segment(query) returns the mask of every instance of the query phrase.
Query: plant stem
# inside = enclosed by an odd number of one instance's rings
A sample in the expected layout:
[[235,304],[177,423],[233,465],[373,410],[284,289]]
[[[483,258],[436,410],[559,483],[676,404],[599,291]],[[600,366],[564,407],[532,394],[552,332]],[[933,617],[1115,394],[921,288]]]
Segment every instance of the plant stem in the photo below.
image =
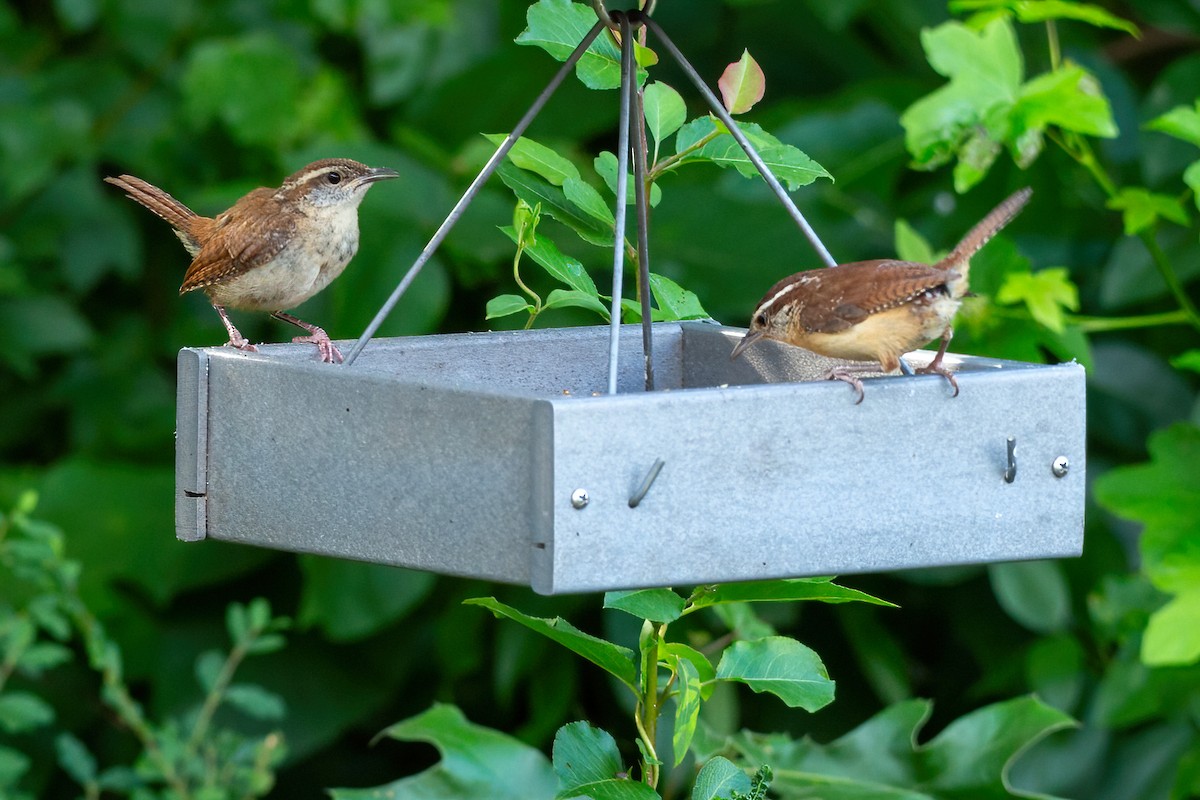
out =
[[1046,23],[1051,71],[1057,70],[1061,62],[1061,56],[1059,39],[1055,20],[1049,18]]
[[203,740],[209,726],[241,662],[245,657],[250,646],[257,637],[257,631],[252,631],[244,641],[237,642],[226,659],[218,676],[208,694],[200,711],[187,744],[188,750],[194,752]]
[[522,245],[518,244],[513,263],[513,272],[515,281],[522,291],[534,301],[534,307],[525,326],[526,331],[530,328],[538,315],[541,312],[542,304],[541,298],[523,282],[519,273],[519,266],[524,248]]
[[700,149],[720,135],[720,131],[714,130],[683,150],[653,165],[648,171],[647,180],[651,183],[659,177],[672,169],[694,152]]
[[661,699],[658,692],[658,648],[667,627],[665,623],[660,626],[656,626],[648,619],[644,624],[641,640],[641,652],[642,662],[640,696],[635,713],[635,723],[642,738],[648,758],[643,758],[642,773],[643,782],[653,788],[657,787],[659,772],[658,758],[655,745],[658,718],[661,711]]
[[1144,230],[1138,234],[1149,252],[1160,274],[1178,303],[1188,322],[1200,331],[1200,313],[1189,297],[1165,253],[1155,239],[1152,231]]
[[1186,312],[1182,310],[1135,316],[1110,318],[1089,316],[1067,316],[1067,322],[1078,327],[1081,331],[1089,333],[1123,330],[1178,324],[1189,324],[1190,320]]

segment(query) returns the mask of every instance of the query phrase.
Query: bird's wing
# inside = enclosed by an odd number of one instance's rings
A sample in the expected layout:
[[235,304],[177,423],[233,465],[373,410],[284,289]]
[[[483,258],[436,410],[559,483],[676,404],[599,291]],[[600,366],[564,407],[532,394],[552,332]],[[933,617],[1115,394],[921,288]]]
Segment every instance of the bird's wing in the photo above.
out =
[[[180,294],[226,281],[274,259],[293,237],[298,214],[285,208],[274,200],[274,190],[260,187],[242,198],[230,209],[217,217],[213,234],[196,255],[185,274],[180,290]],[[252,206],[254,213],[246,213]]]
[[926,292],[941,288],[957,274],[931,265],[893,260],[878,260],[847,264],[813,271],[817,279],[811,283],[810,298],[799,311],[799,320],[808,332],[833,333],[848,329],[872,315],[901,305]]

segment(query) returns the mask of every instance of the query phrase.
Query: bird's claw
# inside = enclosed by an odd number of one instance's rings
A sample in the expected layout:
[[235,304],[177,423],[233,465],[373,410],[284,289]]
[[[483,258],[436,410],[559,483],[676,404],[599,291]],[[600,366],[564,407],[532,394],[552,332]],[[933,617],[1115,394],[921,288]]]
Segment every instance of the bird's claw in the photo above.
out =
[[865,393],[864,386],[862,380],[856,376],[850,368],[844,367],[833,367],[827,371],[823,377],[826,380],[838,380],[849,384],[857,393],[856,405],[860,404],[864,401]]
[[293,343],[314,343],[318,349],[320,360],[325,363],[343,363],[344,359],[340,351],[322,328],[314,326],[311,335],[293,337]]
[[957,397],[959,393],[959,387],[956,379],[952,371],[941,363],[940,359],[936,359],[925,367],[921,367],[914,370],[918,374],[935,374],[940,375],[947,380],[953,389],[952,397]]

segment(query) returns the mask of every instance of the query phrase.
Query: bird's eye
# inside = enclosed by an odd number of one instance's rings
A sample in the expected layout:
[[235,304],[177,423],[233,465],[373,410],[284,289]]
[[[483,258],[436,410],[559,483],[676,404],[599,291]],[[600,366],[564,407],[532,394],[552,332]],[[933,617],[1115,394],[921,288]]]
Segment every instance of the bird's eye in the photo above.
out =
[[341,182],[342,178],[341,173],[334,171],[327,174],[327,179],[329,183],[335,185]]
[[757,315],[754,320],[754,324],[758,326],[765,327],[768,323],[766,312]]

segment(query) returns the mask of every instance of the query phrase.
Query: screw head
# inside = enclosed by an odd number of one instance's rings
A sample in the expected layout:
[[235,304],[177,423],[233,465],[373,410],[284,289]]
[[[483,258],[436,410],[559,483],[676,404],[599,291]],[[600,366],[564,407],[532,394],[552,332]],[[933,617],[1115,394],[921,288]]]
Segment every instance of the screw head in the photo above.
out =
[[1052,463],[1052,472],[1055,477],[1061,478],[1067,475],[1070,467],[1068,457],[1059,455]]
[[587,506],[590,501],[590,497],[588,491],[583,488],[576,488],[571,495],[571,505],[576,509],[582,509]]

